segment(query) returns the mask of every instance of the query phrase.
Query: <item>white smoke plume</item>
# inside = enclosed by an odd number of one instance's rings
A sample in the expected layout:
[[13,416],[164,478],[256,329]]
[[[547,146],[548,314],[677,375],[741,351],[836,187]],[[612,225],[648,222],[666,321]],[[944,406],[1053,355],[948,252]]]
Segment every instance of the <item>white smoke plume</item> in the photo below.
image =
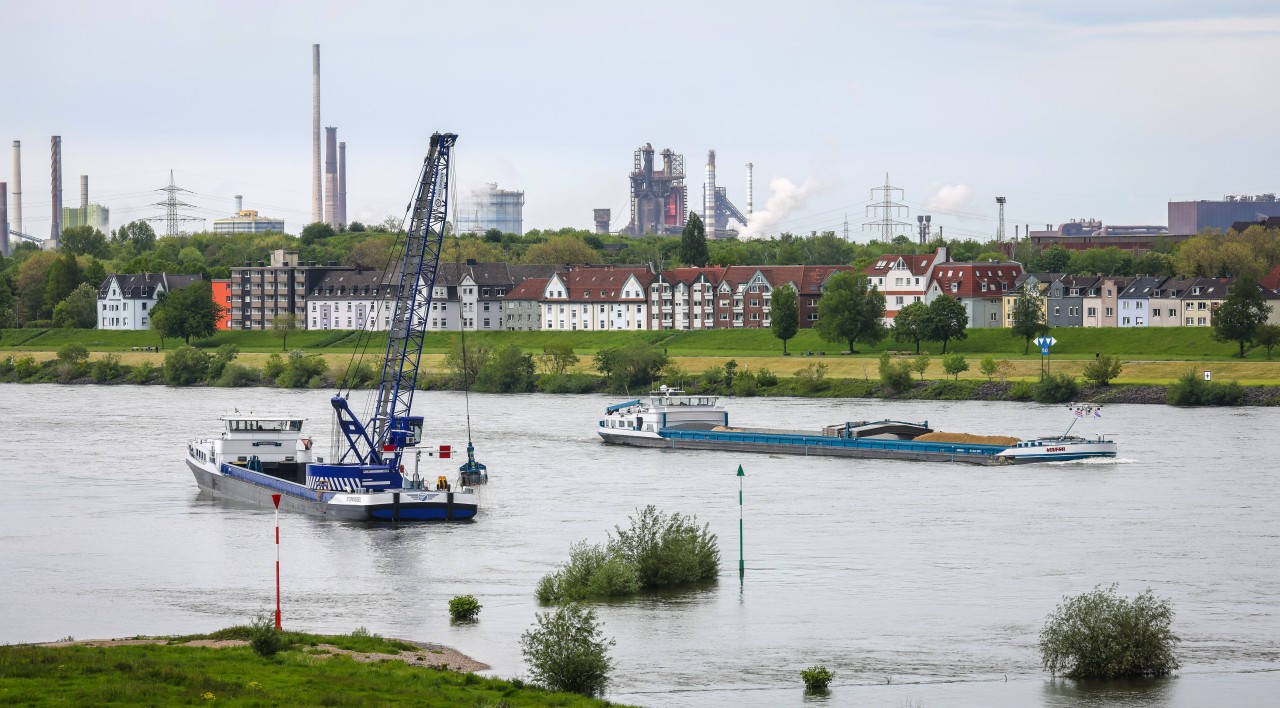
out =
[[805,206],[809,198],[821,190],[817,182],[807,177],[802,184],[798,185],[783,177],[775,177],[769,180],[770,195],[764,209],[755,211],[749,217],[749,224],[740,233],[740,239],[760,238],[773,233],[776,226],[797,210]]
[[931,212],[952,215],[964,218],[972,205],[973,191],[969,186],[962,184],[943,184],[935,188],[926,201],[925,207],[926,211]]

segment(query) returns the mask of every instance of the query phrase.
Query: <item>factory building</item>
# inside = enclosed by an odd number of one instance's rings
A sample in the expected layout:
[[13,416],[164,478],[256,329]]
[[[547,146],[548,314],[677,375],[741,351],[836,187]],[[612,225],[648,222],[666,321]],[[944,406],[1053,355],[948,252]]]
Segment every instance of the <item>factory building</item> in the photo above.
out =
[[213,233],[220,234],[279,232],[283,233],[285,225],[283,220],[260,216],[256,210],[240,210],[236,216],[214,220],[212,229]]
[[688,209],[683,155],[668,149],[661,150],[662,164],[660,168],[655,166],[655,151],[650,143],[635,150],[633,169],[630,175],[630,195],[631,220],[621,233],[636,236],[651,234],[679,234],[685,226]]
[[1205,229],[1216,229],[1225,233],[1235,222],[1257,222],[1268,217],[1280,216],[1280,203],[1273,192],[1259,195],[1226,195],[1222,201],[1181,201],[1168,203],[1169,232],[1174,235],[1192,236]]
[[497,183],[489,183],[483,188],[474,190],[466,197],[455,211],[455,230],[460,233],[467,232],[481,234],[491,229],[496,229],[503,233],[523,234],[523,208],[525,201],[525,192],[499,189]]
[[1169,229],[1161,225],[1105,225],[1098,219],[1073,219],[1055,228],[1047,223],[1044,230],[1027,230],[1029,241],[1042,248],[1058,245],[1069,250],[1083,250],[1112,247],[1135,253],[1148,252],[1157,240],[1175,242],[1184,239],[1169,236]]

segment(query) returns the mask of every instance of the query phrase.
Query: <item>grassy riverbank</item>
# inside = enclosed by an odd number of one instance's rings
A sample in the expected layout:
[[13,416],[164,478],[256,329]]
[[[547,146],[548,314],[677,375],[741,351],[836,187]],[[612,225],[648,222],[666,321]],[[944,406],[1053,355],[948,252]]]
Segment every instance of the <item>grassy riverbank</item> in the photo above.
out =
[[209,635],[175,638],[157,643],[103,643],[0,646],[0,703],[26,705],[164,705],[183,704],[306,705],[533,706],[606,706],[610,703],[571,694],[552,693],[514,681],[495,679],[436,667],[433,663],[440,650],[360,634],[335,637],[286,633],[292,648],[267,659],[257,654],[242,641],[224,639],[243,627]]

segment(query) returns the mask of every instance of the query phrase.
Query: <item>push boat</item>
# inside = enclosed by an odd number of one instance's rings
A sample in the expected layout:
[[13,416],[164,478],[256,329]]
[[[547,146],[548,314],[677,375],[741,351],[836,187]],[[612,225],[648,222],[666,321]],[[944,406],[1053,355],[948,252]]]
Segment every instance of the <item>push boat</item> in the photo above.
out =
[[[455,485],[443,474],[431,486],[421,474],[422,456],[450,459],[451,445],[423,446],[423,417],[411,413],[446,223],[450,155],[456,134],[432,134],[430,148],[420,174],[405,235],[403,257],[387,274],[396,285],[379,381],[371,402],[372,414],[362,419],[352,410],[342,390],[331,398],[335,434],[331,449],[336,459],[328,461],[312,454],[312,440],[302,435],[303,418],[287,416],[224,415],[224,430],[219,438],[194,440],[187,444],[186,461],[201,489],[269,508],[273,495],[280,495],[280,508],[339,519],[380,522],[457,521],[474,518],[478,508],[476,491],[461,480]],[[368,346],[371,332],[362,329],[357,352]],[[405,461],[413,458],[413,475],[406,477]],[[467,461],[475,467],[473,452]]]
[[1117,456],[1117,444],[1103,435],[1091,438],[1070,435],[1076,421],[1088,417],[1101,417],[1101,407],[1090,404],[1072,404],[1072,422],[1062,435],[1021,440],[1013,437],[936,432],[925,421],[919,423],[891,420],[846,422],[828,426],[816,432],[765,428],[729,427],[728,413],[714,395],[687,395],[681,390],[662,386],[645,400],[635,399],[607,407],[597,431],[605,443],[674,449],[694,449],[930,461],[960,462],[987,465],[1070,461]]

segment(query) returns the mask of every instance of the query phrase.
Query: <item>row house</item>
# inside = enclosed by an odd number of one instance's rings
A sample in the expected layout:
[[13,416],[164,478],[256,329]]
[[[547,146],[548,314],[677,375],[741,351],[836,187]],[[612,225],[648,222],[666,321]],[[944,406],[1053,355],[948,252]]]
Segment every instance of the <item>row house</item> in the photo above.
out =
[[1212,325],[1213,314],[1226,298],[1227,291],[1233,280],[1232,278],[1195,278],[1184,292],[1182,300],[1182,325],[1189,327],[1206,327]]
[[146,273],[142,274],[111,274],[99,286],[97,298],[97,310],[98,328],[105,330],[148,330],[151,326],[151,312],[161,294],[182,288],[202,279],[200,275],[173,275],[162,273]]
[[438,269],[432,295],[432,307],[428,317],[428,329],[438,331],[455,331],[462,327],[471,330],[491,331],[509,329],[504,313],[508,294],[529,278],[547,279],[556,272],[565,270],[565,266],[543,265],[511,265],[499,262],[481,263],[469,258],[465,263],[441,263]]
[[542,330],[580,330],[591,331],[647,329],[648,316],[646,293],[653,275],[646,267],[589,266],[556,273],[549,278],[538,300]]
[[507,293],[503,303],[502,315],[504,320],[504,329],[510,331],[535,331],[541,329],[542,315],[539,301],[550,278],[527,278]]
[[1125,277],[1100,277],[1097,286],[1083,299],[1083,318],[1082,325],[1086,327],[1116,327],[1118,302],[1120,293],[1127,288],[1133,279]]
[[863,271],[870,281],[886,298],[885,324],[891,325],[898,311],[909,304],[924,301],[932,281],[935,268],[947,261],[948,253],[946,247],[939,247],[934,254],[914,255],[885,254],[881,256]]
[[1153,310],[1151,298],[1166,278],[1162,277],[1139,276],[1133,279],[1121,293],[1118,299],[1118,312],[1116,326],[1123,328],[1134,327],[1161,326],[1153,323],[1153,316],[1164,316],[1163,308],[1158,312]]
[[1083,311],[1085,299],[1097,297],[1100,280],[1098,276],[1067,275],[1051,283],[1047,291],[1047,305],[1046,312],[1047,324],[1051,327],[1078,327],[1083,325]]
[[1018,276],[1023,273],[1021,265],[1014,262],[992,262],[959,263],[945,262],[937,265],[924,300],[929,303],[943,294],[959,300],[968,314],[968,328],[998,328],[1004,326],[1004,297],[1014,289]]
[[1170,277],[1162,279],[1161,283],[1153,289],[1149,302],[1150,317],[1148,326],[1163,327],[1183,326],[1182,309],[1182,301],[1184,296],[1189,290],[1195,278]]
[[726,267],[682,268],[665,271],[655,276],[649,287],[650,329],[761,328],[771,326],[772,294],[775,288],[786,286],[796,291],[799,327],[812,327],[818,317],[818,303],[829,279],[837,273],[850,270],[849,266],[730,266]]
[[1052,283],[1065,275],[1061,273],[1042,273],[1022,273],[1015,279],[1013,288],[1004,295],[1002,306],[1004,314],[1004,327],[1009,328],[1013,327],[1013,317],[1018,299],[1025,293],[1030,293],[1037,297],[1042,315],[1048,311],[1048,303],[1047,290]]
[[366,270],[337,270],[328,273],[315,283],[307,297],[306,320],[302,325],[311,330],[347,329],[385,331],[390,329],[398,282],[389,282],[382,271]]

